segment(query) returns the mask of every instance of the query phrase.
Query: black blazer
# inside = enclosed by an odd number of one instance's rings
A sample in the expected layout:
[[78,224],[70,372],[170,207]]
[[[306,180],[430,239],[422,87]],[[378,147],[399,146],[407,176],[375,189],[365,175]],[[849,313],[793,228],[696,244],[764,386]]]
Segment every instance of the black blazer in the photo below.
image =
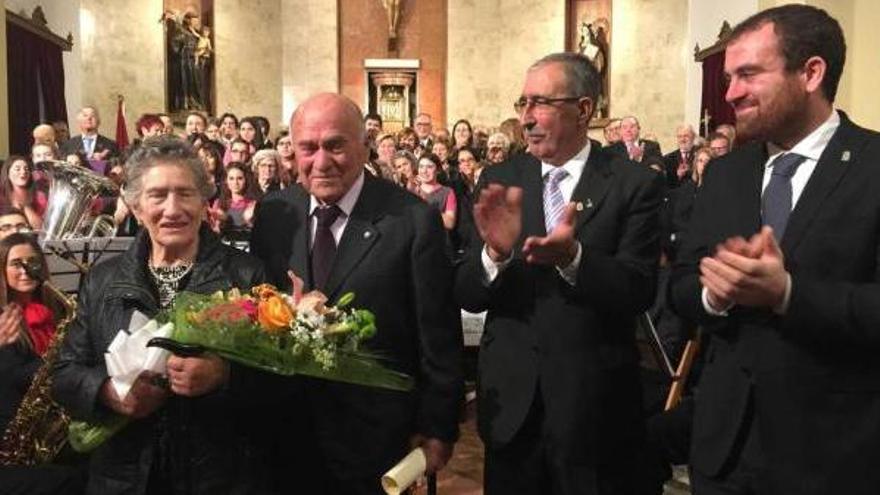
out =
[[[648,165],[652,163],[663,164],[663,157],[659,143],[655,141],[649,140],[639,139],[638,143],[644,147],[643,157],[640,163],[644,165]],[[625,143],[621,140],[610,145],[606,148],[617,157],[628,160],[629,156]]]
[[654,298],[658,256],[658,211],[661,200],[662,181],[658,174],[633,162],[616,160],[606,151],[594,145],[571,200],[580,204],[576,222],[576,237],[584,249],[574,288],[562,279],[555,268],[528,264],[522,258],[521,248],[526,236],[546,236],[542,198],[543,184],[540,162],[530,154],[517,155],[503,164],[485,169],[479,184],[498,183],[523,188],[522,235],[515,248],[513,260],[491,285],[487,285],[481,258],[482,242],[477,242],[457,271],[456,296],[466,310],[474,312],[489,310],[479,353],[478,424],[483,442],[495,448],[508,444],[523,424],[539,390],[545,409],[545,424],[551,427],[555,445],[563,447],[562,458],[578,459],[580,465],[594,466],[611,446],[642,431],[635,339],[635,317],[650,306]]
[[[85,153],[82,135],[77,135],[64,142],[60,147],[60,153],[65,156],[60,157],[63,159],[66,155],[80,152]],[[105,136],[98,134],[96,140],[94,150],[95,153],[110,149],[109,157],[119,156],[119,151],[115,142]]]
[[[356,294],[354,306],[371,310],[376,316],[377,333],[366,345],[387,360],[387,365],[417,378],[416,390],[406,393],[329,382],[311,383],[309,393],[310,407],[320,422],[332,423],[342,437],[335,445],[323,445],[324,451],[333,450],[332,456],[345,458],[346,469],[365,469],[378,477],[405,454],[409,435],[419,434],[452,442],[457,438],[459,410],[463,398],[462,335],[460,314],[452,295],[452,267],[445,253],[445,235],[438,213],[414,195],[391,183],[365,174],[363,188],[345,228],[325,290],[331,304],[348,291]],[[286,189],[266,195],[258,207],[251,242],[251,251],[265,262],[269,281],[286,289],[291,285],[285,272],[292,270],[310,286],[310,195],[299,185],[292,185]]]
[[[683,182],[688,179],[688,177],[680,180],[677,175],[678,166],[681,160],[681,151],[678,149],[663,156],[664,173],[666,174],[667,186],[669,189],[673,189],[679,186]],[[688,152],[687,161],[689,168],[693,166],[694,152],[695,148]]]
[[880,134],[855,126],[841,112],[841,124],[822,155],[790,217],[781,245],[792,281],[791,301],[786,315],[734,307],[728,317],[711,317],[703,310],[698,272],[699,258],[712,254],[713,246],[731,236],[749,236],[761,229],[760,205],[766,150],[764,142],[745,145],[711,163],[693,209],[693,216],[672,276],[671,291],[675,306],[685,316],[700,321],[712,337],[696,400],[691,465],[708,476],[719,472],[734,450],[734,441],[753,408],[768,470],[768,493],[825,494],[829,493],[874,494],[880,486],[880,473],[875,464],[880,455],[880,360],[876,359],[880,346],[880,194],[880,171],[875,164],[880,152]]

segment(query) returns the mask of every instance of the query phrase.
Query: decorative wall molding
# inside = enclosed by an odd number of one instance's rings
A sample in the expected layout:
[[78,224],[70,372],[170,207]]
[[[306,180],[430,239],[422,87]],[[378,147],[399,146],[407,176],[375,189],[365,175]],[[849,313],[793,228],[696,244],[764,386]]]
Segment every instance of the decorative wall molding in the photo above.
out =
[[7,22],[11,23],[36,35],[58,46],[64,51],[71,51],[73,44],[73,37],[70,32],[65,39],[51,31],[44,13],[41,6],[36,6],[29,18],[25,12],[18,14],[6,9],[6,18]]

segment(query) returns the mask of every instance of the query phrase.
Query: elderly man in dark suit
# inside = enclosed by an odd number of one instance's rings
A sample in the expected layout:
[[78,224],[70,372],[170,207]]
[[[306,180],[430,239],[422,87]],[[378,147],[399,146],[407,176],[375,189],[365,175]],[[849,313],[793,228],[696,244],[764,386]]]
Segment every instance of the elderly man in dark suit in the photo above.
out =
[[877,261],[880,250],[880,168],[880,135],[857,126],[832,106],[845,60],[845,43],[840,25],[823,10],[803,5],[788,5],[760,12],[735,27],[726,50],[725,71],[731,79],[726,98],[735,110],[741,146],[713,161],[696,201],[690,227],[673,274],[672,291],[676,307],[712,335],[696,400],[691,459],[693,487],[699,494],[876,494],[880,488],[880,419],[880,268]]
[[82,153],[89,159],[104,160],[119,154],[118,147],[114,141],[99,133],[100,119],[97,109],[93,107],[84,107],[77,113],[77,120],[81,134],[73,137],[60,145],[60,153],[63,158],[70,154]]
[[696,134],[692,126],[686,124],[679,126],[676,130],[676,138],[678,146],[676,150],[668,154],[663,156],[664,170],[667,181],[667,188],[674,189],[687,180],[691,174],[691,168],[693,164],[694,156],[693,151]]
[[456,293],[464,309],[476,312],[489,310],[479,356],[478,418],[480,434],[486,446],[485,489],[487,494],[592,494],[633,493],[635,457],[643,438],[643,428],[634,323],[635,317],[649,307],[654,298],[658,251],[658,215],[663,178],[648,168],[614,157],[586,136],[600,82],[595,68],[583,54],[562,53],[545,56],[528,70],[521,98],[515,104],[525,131],[529,152],[483,171],[480,196],[473,212],[480,239],[456,273]]
[[377,335],[367,343],[373,352],[388,359],[388,365],[416,378],[416,389],[407,393],[302,378],[303,397],[294,407],[307,413],[305,420],[315,441],[312,447],[304,437],[294,438],[291,446],[324,466],[309,476],[323,481],[323,486],[308,489],[306,493],[349,494],[381,494],[380,476],[406,454],[411,444],[420,445],[426,454],[429,473],[439,470],[448,460],[457,437],[459,410],[463,399],[462,338],[460,315],[452,296],[453,269],[445,254],[444,231],[438,213],[407,191],[363,172],[369,153],[360,111],[350,99],[334,94],[319,94],[305,101],[293,115],[290,127],[301,184],[266,196],[259,206],[251,241],[252,252],[264,261],[270,281],[282,287],[289,287],[288,270],[303,278],[307,289],[322,289],[332,305],[343,293],[355,292],[357,306],[371,310],[376,316]]
[[626,116],[621,119],[620,124],[620,140],[612,144],[608,147],[611,152],[621,157],[626,158],[646,165],[659,164],[662,168],[663,158],[659,144],[655,141],[640,138],[640,125],[638,119],[634,116]]

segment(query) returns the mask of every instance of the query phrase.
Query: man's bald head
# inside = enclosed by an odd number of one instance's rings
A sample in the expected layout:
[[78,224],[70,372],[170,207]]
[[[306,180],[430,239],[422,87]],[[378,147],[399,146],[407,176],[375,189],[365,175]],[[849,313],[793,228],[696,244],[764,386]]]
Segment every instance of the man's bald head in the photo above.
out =
[[352,100],[342,95],[334,93],[319,93],[309,98],[303,102],[291,116],[290,125],[291,133],[295,134],[295,128],[301,120],[305,117],[313,118],[317,115],[321,115],[327,113],[331,113],[351,125],[355,127],[354,131],[361,135],[365,135],[365,129],[360,109]]
[[290,126],[296,161],[302,185],[321,203],[334,204],[345,195],[360,175],[369,156],[364,125],[359,107],[351,100],[341,95],[330,93],[322,93],[311,97],[302,103],[291,117]]

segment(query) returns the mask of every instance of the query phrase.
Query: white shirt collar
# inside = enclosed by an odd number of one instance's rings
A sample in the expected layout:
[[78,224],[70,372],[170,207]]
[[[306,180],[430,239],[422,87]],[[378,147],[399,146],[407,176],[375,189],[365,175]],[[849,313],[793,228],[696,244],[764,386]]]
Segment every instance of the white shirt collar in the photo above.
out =
[[[789,150],[788,152],[797,154],[805,157],[809,160],[818,161],[822,153],[829,143],[840,124],[840,116],[836,110],[833,109],[828,119]],[[768,153],[771,159],[786,151],[773,143],[767,143]]]
[[[358,199],[364,183],[364,172],[362,169],[357,178],[350,188],[336,204],[342,211],[345,216],[349,217]],[[318,208],[321,204],[316,197],[310,194],[310,216],[316,208]]]
[[[591,142],[588,138],[586,145],[574,156],[561,166],[567,171],[570,177],[574,179],[575,183],[579,181],[589,156],[591,149]],[[542,161],[542,170],[541,174],[543,178],[552,170],[557,168],[557,166]]]

